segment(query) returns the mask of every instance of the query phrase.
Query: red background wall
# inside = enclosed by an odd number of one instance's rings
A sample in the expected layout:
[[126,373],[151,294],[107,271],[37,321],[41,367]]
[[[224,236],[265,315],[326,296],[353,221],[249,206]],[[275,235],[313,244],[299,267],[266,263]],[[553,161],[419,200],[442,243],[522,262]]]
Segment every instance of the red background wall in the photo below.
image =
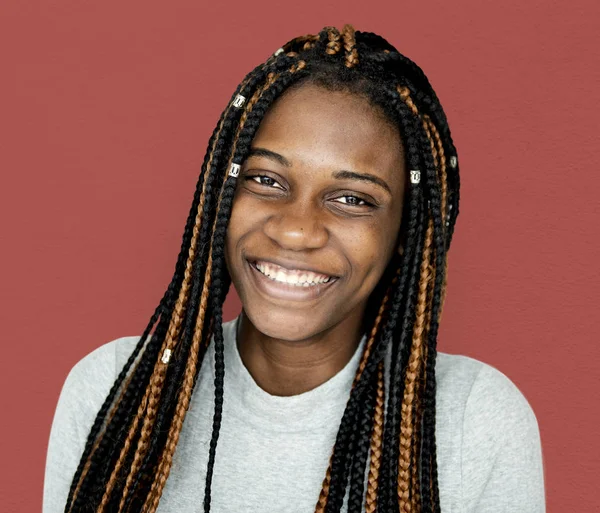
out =
[[[48,435],[59,391],[70,368],[89,351],[119,336],[140,335],[172,276],[187,213],[207,143],[220,113],[242,76],[291,37],[350,22],[358,29],[379,32],[426,71],[445,108],[459,153],[462,177],[462,205],[450,258],[449,291],[439,338],[439,351],[466,354],[491,364],[507,374],[524,393],[537,415],[543,444],[548,511],[597,512],[599,350],[599,281],[598,158],[599,9],[596,1],[452,1],[332,3],[312,0],[295,3],[272,1],[254,2],[142,1],[73,1],[43,2],[3,0],[0,10],[0,171],[0,201],[2,368],[2,462],[0,477],[2,511],[40,511]],[[227,301],[226,320],[237,314],[239,303],[234,291]]]

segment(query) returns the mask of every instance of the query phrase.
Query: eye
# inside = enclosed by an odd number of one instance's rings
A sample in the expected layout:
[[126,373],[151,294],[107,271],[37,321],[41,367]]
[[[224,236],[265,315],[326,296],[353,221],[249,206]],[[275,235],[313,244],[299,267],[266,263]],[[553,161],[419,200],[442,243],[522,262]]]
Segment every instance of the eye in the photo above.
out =
[[[351,198],[354,200],[350,201],[346,201],[342,203],[345,204],[353,206],[372,206],[374,205],[361,198],[357,196],[351,195],[345,195],[343,196],[338,197],[341,198]],[[358,203],[362,201],[362,204]]]
[[278,183],[276,180],[267,175],[251,175],[245,177],[245,180],[252,180],[259,184],[259,185],[263,185],[267,187],[272,188],[271,185],[274,183]]
[[[356,195],[347,194],[337,197],[346,200],[341,202],[337,201],[336,202],[350,206],[363,207],[374,207],[374,204]],[[244,180],[250,180],[262,186],[269,188],[279,188],[283,190],[283,187],[273,187],[273,185],[278,183],[275,179],[267,175],[256,174],[254,175],[248,175],[244,176]]]

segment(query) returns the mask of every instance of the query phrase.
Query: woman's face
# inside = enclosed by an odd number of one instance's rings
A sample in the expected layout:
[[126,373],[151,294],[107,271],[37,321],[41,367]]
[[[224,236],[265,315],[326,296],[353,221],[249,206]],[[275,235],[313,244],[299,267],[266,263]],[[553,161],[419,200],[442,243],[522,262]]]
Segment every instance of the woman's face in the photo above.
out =
[[[399,132],[366,99],[344,92],[332,92],[312,84],[305,84],[284,94],[267,112],[251,145],[252,151],[240,170],[226,241],[226,263],[246,314],[257,330],[270,337],[283,340],[302,340],[330,329],[348,319],[361,319],[369,297],[397,247],[406,179],[405,161]],[[277,278],[278,265],[291,271],[301,269],[299,273],[281,271],[279,278],[295,280],[316,279],[308,270],[335,277],[331,282],[305,286],[277,282],[264,275],[253,265],[258,260],[269,267],[258,266]],[[372,177],[358,179],[354,174]]]

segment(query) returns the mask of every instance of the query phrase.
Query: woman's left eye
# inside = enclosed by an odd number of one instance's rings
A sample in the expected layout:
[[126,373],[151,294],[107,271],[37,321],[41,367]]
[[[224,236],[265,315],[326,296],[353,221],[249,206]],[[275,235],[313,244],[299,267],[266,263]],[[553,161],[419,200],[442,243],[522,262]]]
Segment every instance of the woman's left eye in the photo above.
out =
[[[343,196],[338,197],[341,198],[352,198],[356,201],[350,201],[352,202],[345,201],[344,204],[347,204],[353,206],[372,206],[370,203],[357,196],[351,195],[345,195]],[[362,204],[357,203],[362,201]]]

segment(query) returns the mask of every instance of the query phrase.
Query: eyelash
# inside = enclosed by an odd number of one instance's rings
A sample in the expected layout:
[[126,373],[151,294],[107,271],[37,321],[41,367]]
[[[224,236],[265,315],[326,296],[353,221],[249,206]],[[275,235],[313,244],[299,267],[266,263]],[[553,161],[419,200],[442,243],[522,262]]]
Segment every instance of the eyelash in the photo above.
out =
[[[373,204],[368,202],[359,196],[347,194],[340,196],[345,198],[352,197],[356,198],[357,200],[362,201],[365,205],[360,205],[348,203],[341,203],[350,206],[355,206],[360,207],[365,206],[370,207],[374,206]],[[267,178],[271,180],[276,183],[279,183],[275,179],[267,175],[255,174],[257,175],[248,175],[244,177],[246,180],[250,180],[254,178]],[[252,180],[256,183],[263,186],[270,187],[269,185],[258,182],[260,181]]]

